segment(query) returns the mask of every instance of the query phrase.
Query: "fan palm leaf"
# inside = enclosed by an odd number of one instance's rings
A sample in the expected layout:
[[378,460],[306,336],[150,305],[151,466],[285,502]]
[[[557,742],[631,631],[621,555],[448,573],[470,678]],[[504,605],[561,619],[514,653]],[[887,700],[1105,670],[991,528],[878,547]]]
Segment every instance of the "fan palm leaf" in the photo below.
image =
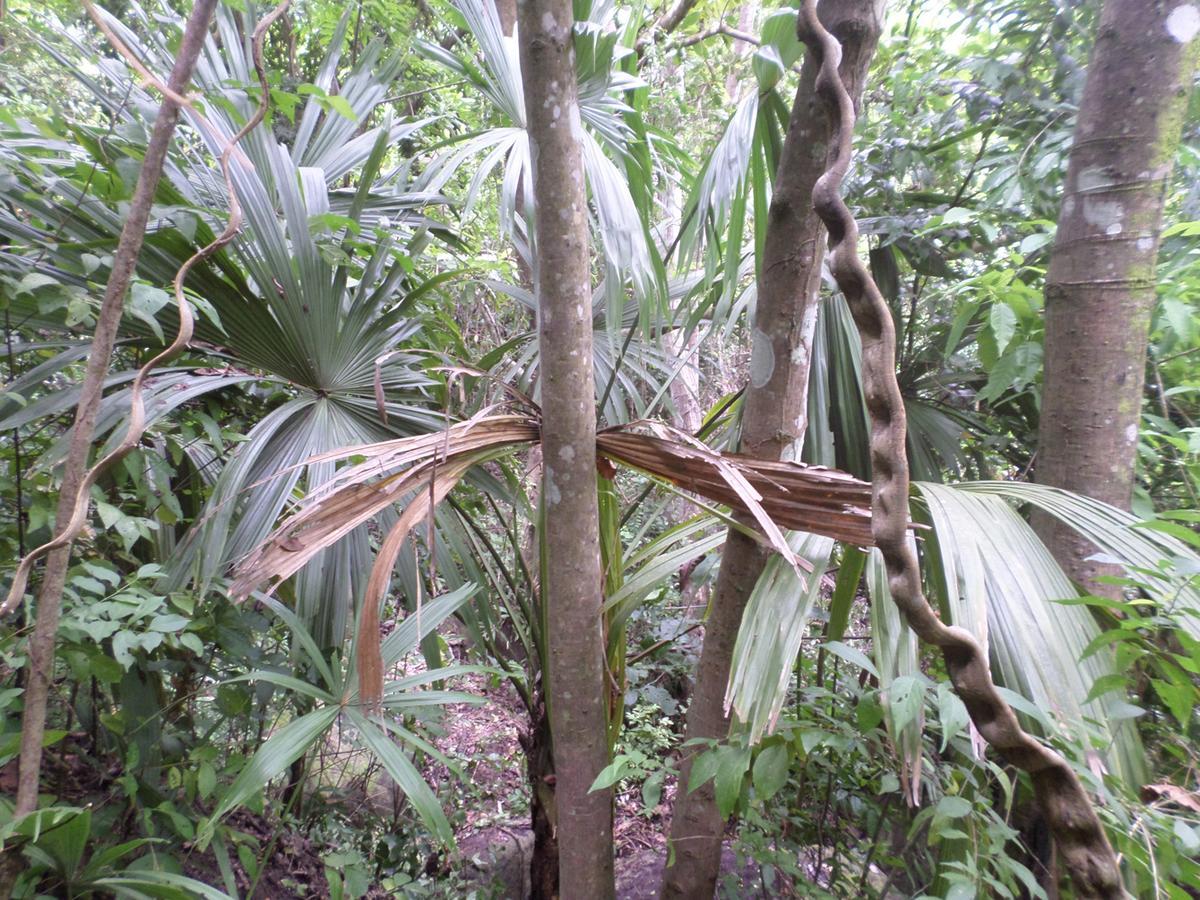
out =
[[[640,86],[641,82],[614,65],[623,53],[609,10],[597,3],[589,11],[590,17],[576,24],[575,43],[580,123],[568,123],[570,111],[562,110],[564,125],[581,128],[584,151],[584,166],[597,233],[609,265],[631,281],[648,312],[658,291],[659,274],[648,229],[648,211],[634,200],[624,168],[636,164],[627,146],[632,134],[625,117],[632,111],[617,95]],[[426,190],[440,192],[467,161],[482,156],[464,199],[468,210],[474,206],[487,176],[499,166],[504,166],[500,204],[500,221],[510,237],[519,238],[516,218],[532,215],[532,179],[517,36],[504,35],[493,1],[463,2],[453,4],[479,47],[479,63],[428,42],[417,42],[419,51],[466,81],[487,100],[503,124],[456,140],[426,168],[419,185]]]
[[[536,415],[482,415],[449,427],[445,432],[340,449],[304,461],[307,466],[353,457],[363,460],[340,469],[311,494],[302,508],[237,565],[231,592],[243,597],[264,581],[279,584],[386,510],[402,503],[404,512],[388,534],[374,564],[360,622],[359,655],[367,654],[367,665],[360,664],[364,697],[379,696],[378,667],[371,662],[380,629],[374,618],[390,578],[401,545],[417,522],[428,515],[472,467],[540,440],[540,422]],[[661,426],[639,423],[599,432],[596,451],[604,457],[629,465],[735,510],[755,523],[768,543],[799,571],[812,567],[797,556],[782,535],[782,528],[801,529],[869,546],[869,487],[839,472],[717,452]],[[293,474],[284,470],[275,477],[287,481]]]
[[[301,108],[292,145],[282,144],[267,123],[248,133],[232,166],[234,187],[245,213],[245,226],[234,242],[188,279],[187,293],[201,311],[196,341],[225,365],[221,373],[189,378],[185,367],[157,376],[150,422],[195,397],[252,382],[281,394],[282,403],[254,427],[218,478],[207,510],[170,560],[171,583],[195,576],[203,585],[268,534],[299,484],[314,486],[332,474],[332,464],[293,469],[312,455],[340,446],[369,442],[437,427],[440,418],[427,408],[431,381],[409,351],[418,327],[411,308],[426,288],[411,272],[410,245],[438,226],[421,213],[439,198],[426,192],[407,192],[379,176],[389,146],[419,129],[425,122],[390,123],[363,128],[401,68],[373,44],[341,80],[336,104],[317,94]],[[54,279],[15,297],[14,310],[26,326],[46,319],[44,290],[89,292],[102,284],[106,272],[98,256],[114,245],[121,226],[120,191],[100,192],[75,173],[88,164],[117,186],[123,166],[139,152],[136,139],[102,143],[95,131],[79,126],[79,146],[44,146],[38,154],[16,159],[0,190],[7,202],[0,213],[0,233],[19,246],[41,241],[48,251],[32,255],[33,271],[22,270],[15,254],[0,259],[0,267],[13,277]],[[170,282],[181,262],[208,239],[227,198],[212,156],[251,113],[253,101],[238,85],[251,82],[248,38],[230,9],[221,9],[194,76],[204,112],[184,111],[193,139],[181,141],[170,157],[137,274],[151,293]],[[323,642],[340,640],[370,555],[364,530],[320,559],[298,582],[301,608]],[[71,65],[94,96],[136,137],[155,104],[123,67],[98,58],[95,67]],[[110,25],[151,70],[163,71],[171,61],[170,32],[134,4],[123,23],[105,13]],[[17,425],[70,404],[70,390],[47,393],[14,414]],[[122,330],[130,342],[153,343],[161,330],[152,314],[126,318]],[[112,430],[121,422],[123,372],[111,377],[102,425]],[[345,34],[344,21],[317,78],[318,89],[332,91]],[[89,49],[47,43],[47,50],[65,60]],[[36,135],[35,125],[5,123],[6,137]],[[76,343],[60,353],[55,366],[65,365],[87,349]],[[263,481],[266,474],[291,471],[289,479]],[[350,172],[357,176],[358,188],[340,187]]]

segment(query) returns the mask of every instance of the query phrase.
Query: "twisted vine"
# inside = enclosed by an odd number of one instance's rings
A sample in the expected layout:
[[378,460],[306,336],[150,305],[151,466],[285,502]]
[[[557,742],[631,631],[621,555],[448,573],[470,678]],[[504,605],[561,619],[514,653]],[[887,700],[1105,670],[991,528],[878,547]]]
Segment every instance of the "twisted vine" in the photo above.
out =
[[[265,119],[269,103],[269,85],[262,57],[264,37],[271,26],[286,10],[291,0],[282,0],[257,25],[252,35],[252,57],[261,92],[260,101],[251,117],[232,138],[224,142],[219,162],[229,198],[227,223],[223,231],[208,244],[198,250],[180,266],[173,281],[173,291],[179,314],[179,325],[173,341],[140,368],[131,386],[128,426],[120,443],[91,467],[84,476],[74,497],[72,510],[65,527],[50,541],[30,551],[19,563],[5,601],[0,606],[0,616],[8,614],[21,603],[31,570],[38,559],[72,543],[83,528],[87,518],[90,489],[104,472],[138,445],[145,431],[144,387],[152,371],[187,347],[193,334],[194,318],[184,292],[184,281],[194,267],[234,239],[242,224],[243,213],[233,182],[231,162],[235,152],[249,165],[237,144]],[[83,0],[88,13],[116,50],[142,78],[168,98],[203,119],[190,97],[180,95],[147,69],[125,45],[101,16],[91,0]]]
[[889,308],[857,251],[858,226],[839,192],[850,165],[855,109],[838,71],[842,47],[817,19],[817,0],[804,0],[798,20],[798,34],[820,66],[815,88],[830,117],[834,134],[832,159],[813,189],[813,207],[828,229],[832,272],[848,303],[861,336],[864,393],[871,424],[870,446],[873,477],[872,532],[885,564],[891,596],[918,637],[942,650],[951,681],[980,734],[1011,763],[1030,775],[1038,803],[1079,896],[1107,898],[1125,897],[1117,861],[1096,813],[1075,772],[1061,756],[1024,732],[1012,710],[996,691],[982,647],[965,628],[943,624],[923,594],[917,558],[907,539],[909,484],[904,403],[895,374],[895,328]]

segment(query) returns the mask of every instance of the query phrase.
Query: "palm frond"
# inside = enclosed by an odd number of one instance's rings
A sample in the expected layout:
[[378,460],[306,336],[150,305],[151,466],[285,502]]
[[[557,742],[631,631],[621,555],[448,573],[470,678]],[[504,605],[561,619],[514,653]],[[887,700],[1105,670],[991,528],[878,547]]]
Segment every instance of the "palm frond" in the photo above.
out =
[[1157,523],[1145,523],[1133,514],[1094,499],[1050,486],[1019,482],[982,481],[963,483],[959,488],[970,493],[996,496],[1018,503],[1028,503],[1055,517],[1097,546],[1106,557],[1129,570],[1156,601],[1179,612],[1181,624],[1193,638],[1200,640],[1200,589],[1188,573],[1200,570],[1200,555],[1190,546]]
[[809,562],[814,570],[799,574],[776,555],[768,562],[749,599],[733,652],[731,675],[725,698],[727,710],[732,709],[752,744],[775,727],[787,696],[795,662],[834,546],[832,538],[792,531],[786,538],[795,554]]
[[[584,171],[589,189],[595,227],[609,265],[632,282],[648,313],[648,299],[658,294],[659,268],[648,234],[648,211],[640,208],[631,191],[627,168],[636,165],[627,148],[632,133],[625,119],[630,110],[618,95],[641,85],[640,81],[614,68],[621,53],[619,34],[610,20],[612,11],[595,6],[575,29],[579,119],[583,127]],[[486,177],[499,166],[503,167],[500,213],[501,226],[510,238],[519,238],[518,219],[532,211],[532,171],[525,125],[524,97],[517,39],[503,34],[493,0],[478,2],[458,0],[454,4],[479,47],[478,63],[429,42],[416,42],[421,53],[467,81],[486,98],[502,119],[501,125],[454,140],[426,169],[419,184],[425,190],[440,191],[467,161],[481,157],[466,193],[466,209],[473,208]]]
[[[400,549],[416,522],[429,515],[471,467],[540,440],[540,421],[536,415],[480,415],[435,434],[343,448],[310,458],[274,476],[286,485],[302,465],[309,468],[352,458],[358,460],[332,473],[300,509],[237,565],[230,591],[236,597],[244,597],[265,581],[276,585],[296,573],[349,534],[399,503],[405,507],[376,557],[361,612],[358,645],[363,698],[379,698],[382,669],[378,645],[378,612]],[[599,433],[596,453],[639,469],[732,508],[761,528],[766,540],[796,572],[812,569],[783,538],[782,528],[802,529],[830,537],[870,545],[869,486],[838,472],[785,462],[772,463],[732,454],[722,454],[675,434],[664,426],[643,422]],[[632,593],[621,602],[637,600]]]
[[1100,679],[1115,672],[1115,659],[1107,647],[1086,654],[1101,630],[1085,607],[1056,603],[1080,595],[1031,528],[999,495],[968,485],[915,484],[933,529],[925,545],[933,591],[947,620],[970,630],[983,644],[996,671],[997,681],[1046,712],[1053,729],[1061,728],[1082,737],[1092,734],[1094,751],[1126,785],[1140,785],[1145,768],[1144,755],[1134,725],[1125,715],[1125,699],[1111,692],[1089,701],[1094,684]]

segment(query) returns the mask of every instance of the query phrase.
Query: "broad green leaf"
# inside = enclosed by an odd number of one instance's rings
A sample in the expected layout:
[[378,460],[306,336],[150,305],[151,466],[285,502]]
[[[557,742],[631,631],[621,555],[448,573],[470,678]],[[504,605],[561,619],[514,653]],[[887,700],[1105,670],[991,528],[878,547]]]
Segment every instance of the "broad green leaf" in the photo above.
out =
[[731,815],[736,806],[745,776],[750,766],[751,752],[748,747],[735,747],[727,746],[722,749],[715,775],[715,790],[718,809],[723,817]]
[[786,785],[789,775],[790,755],[785,744],[776,743],[766,747],[759,752],[754,762],[752,775],[755,792],[761,800],[768,800]]

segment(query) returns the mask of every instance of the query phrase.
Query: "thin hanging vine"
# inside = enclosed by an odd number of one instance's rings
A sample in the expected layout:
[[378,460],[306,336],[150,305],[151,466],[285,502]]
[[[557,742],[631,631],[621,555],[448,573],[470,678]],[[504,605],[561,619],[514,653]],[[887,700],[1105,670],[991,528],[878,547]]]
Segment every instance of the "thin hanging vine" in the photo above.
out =
[[1030,774],[1038,803],[1079,896],[1109,898],[1125,896],[1116,858],[1096,813],[1075,772],[1062,757],[1026,733],[994,685],[982,647],[965,628],[943,624],[923,594],[917,558],[907,539],[909,485],[905,412],[895,370],[895,325],[883,296],[857,253],[858,225],[839,193],[850,164],[855,113],[852,101],[838,73],[842,47],[817,19],[817,0],[805,0],[798,21],[798,36],[821,66],[815,88],[830,117],[834,135],[834,157],[812,191],[814,208],[829,230],[831,270],[850,307],[861,336],[864,395],[871,423],[870,449],[873,477],[872,532],[885,563],[891,595],[908,623],[923,640],[941,649],[951,681],[981,735],[1011,763]]

